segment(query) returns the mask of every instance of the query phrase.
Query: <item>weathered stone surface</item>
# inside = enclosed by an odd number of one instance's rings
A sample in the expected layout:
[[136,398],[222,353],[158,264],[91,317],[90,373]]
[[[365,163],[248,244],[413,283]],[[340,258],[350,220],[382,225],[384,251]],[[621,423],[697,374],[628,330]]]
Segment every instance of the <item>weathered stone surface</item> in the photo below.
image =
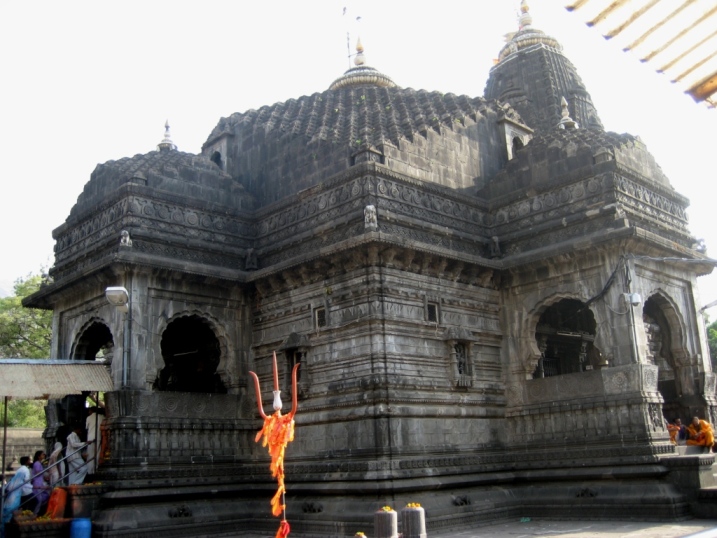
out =
[[[418,503],[425,508],[429,533],[508,515],[556,517],[579,510],[582,517],[684,517],[706,478],[703,459],[679,455],[670,443],[665,421],[699,415],[717,423],[716,390],[695,289],[697,276],[711,270],[689,236],[685,198],[675,192],[639,138],[603,131],[584,87],[552,38],[525,28],[513,36],[488,84],[487,95],[512,103],[360,83],[222,118],[199,155],[180,154],[164,143],[161,151],[99,165],[66,222],[56,230],[55,277],[26,303],[55,310],[53,355],[60,358],[106,358],[118,390],[109,394],[105,434],[108,449],[101,477],[116,489],[104,495],[96,521],[99,536],[119,535],[137,528],[154,537],[220,533],[239,526],[271,535],[276,523],[268,515],[272,489],[266,453],[252,440],[260,427],[249,371],[260,377],[264,403],[271,400],[273,351],[277,353],[279,387],[285,402],[291,398],[290,370],[298,363],[296,438],[286,451],[287,511],[294,534],[344,536],[371,525],[373,513],[385,504]],[[131,302],[127,318],[104,300],[106,286],[126,287]],[[577,129],[562,115],[560,96],[567,91]],[[57,415],[69,421],[83,412],[67,404]]]

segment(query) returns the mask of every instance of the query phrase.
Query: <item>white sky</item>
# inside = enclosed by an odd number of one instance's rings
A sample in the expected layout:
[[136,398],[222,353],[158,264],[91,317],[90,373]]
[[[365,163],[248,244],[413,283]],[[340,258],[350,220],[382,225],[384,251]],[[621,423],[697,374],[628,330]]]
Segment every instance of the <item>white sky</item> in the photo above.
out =
[[[356,32],[360,32],[368,64],[387,74],[400,86],[482,96],[490,67],[503,44],[503,34],[515,31],[518,0],[327,0],[201,1],[125,0],[121,2],[30,0],[0,2],[0,72],[3,76],[0,103],[0,201],[0,291],[11,292],[13,280],[52,264],[52,230],[63,223],[97,163],[153,150],[162,137],[165,118],[170,120],[173,141],[184,151],[197,153],[220,117],[322,91],[348,68],[346,32],[350,25],[352,53]],[[717,234],[714,168],[716,111],[695,103],[665,79],[586,27],[578,15],[565,12],[562,0],[531,0],[534,25],[557,38],[577,68],[607,129],[639,135],[678,191],[691,199],[689,211],[692,234],[706,240],[709,254],[717,258]],[[717,275],[699,279],[703,304],[717,299]]]

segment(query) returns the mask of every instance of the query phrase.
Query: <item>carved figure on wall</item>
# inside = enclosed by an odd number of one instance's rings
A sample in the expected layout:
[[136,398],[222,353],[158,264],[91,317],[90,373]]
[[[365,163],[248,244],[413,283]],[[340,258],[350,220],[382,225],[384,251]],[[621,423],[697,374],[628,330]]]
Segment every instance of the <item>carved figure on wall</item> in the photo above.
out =
[[497,258],[501,256],[501,250],[499,240],[500,239],[496,236],[492,236],[491,241],[492,241],[490,245],[490,254],[491,258]]
[[457,343],[454,347],[455,351],[458,371],[459,375],[467,374],[467,363],[466,348],[465,344]]
[[126,230],[122,230],[120,236],[121,234],[120,245],[122,247],[132,247],[132,240],[131,240],[129,232]]
[[253,248],[249,248],[246,252],[245,266],[245,270],[257,269],[258,265],[257,262],[257,258],[255,250]]
[[364,210],[365,228],[374,230],[378,228],[377,221],[377,214],[376,209],[374,205],[367,205]]

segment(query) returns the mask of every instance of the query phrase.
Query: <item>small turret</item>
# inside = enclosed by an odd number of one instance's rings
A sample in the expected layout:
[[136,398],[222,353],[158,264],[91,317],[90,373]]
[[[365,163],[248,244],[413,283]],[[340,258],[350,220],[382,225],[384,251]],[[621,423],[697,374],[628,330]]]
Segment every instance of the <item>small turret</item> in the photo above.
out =
[[162,152],[163,151],[176,151],[177,147],[171,139],[170,131],[170,127],[167,119],[165,125],[165,132],[164,137],[160,143],[157,146],[158,151]]

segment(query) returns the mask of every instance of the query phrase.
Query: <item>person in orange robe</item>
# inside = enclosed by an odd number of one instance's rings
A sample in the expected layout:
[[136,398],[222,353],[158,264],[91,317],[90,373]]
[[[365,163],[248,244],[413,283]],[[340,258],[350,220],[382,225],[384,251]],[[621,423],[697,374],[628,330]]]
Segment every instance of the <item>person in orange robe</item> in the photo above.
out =
[[703,446],[711,448],[714,444],[714,435],[712,427],[708,422],[697,417],[693,417],[692,423],[687,428],[689,437],[686,443],[687,445],[696,446]]
[[684,444],[687,437],[687,431],[686,427],[682,424],[680,418],[676,418],[674,423],[667,423],[667,429],[670,436],[670,440],[672,444]]

